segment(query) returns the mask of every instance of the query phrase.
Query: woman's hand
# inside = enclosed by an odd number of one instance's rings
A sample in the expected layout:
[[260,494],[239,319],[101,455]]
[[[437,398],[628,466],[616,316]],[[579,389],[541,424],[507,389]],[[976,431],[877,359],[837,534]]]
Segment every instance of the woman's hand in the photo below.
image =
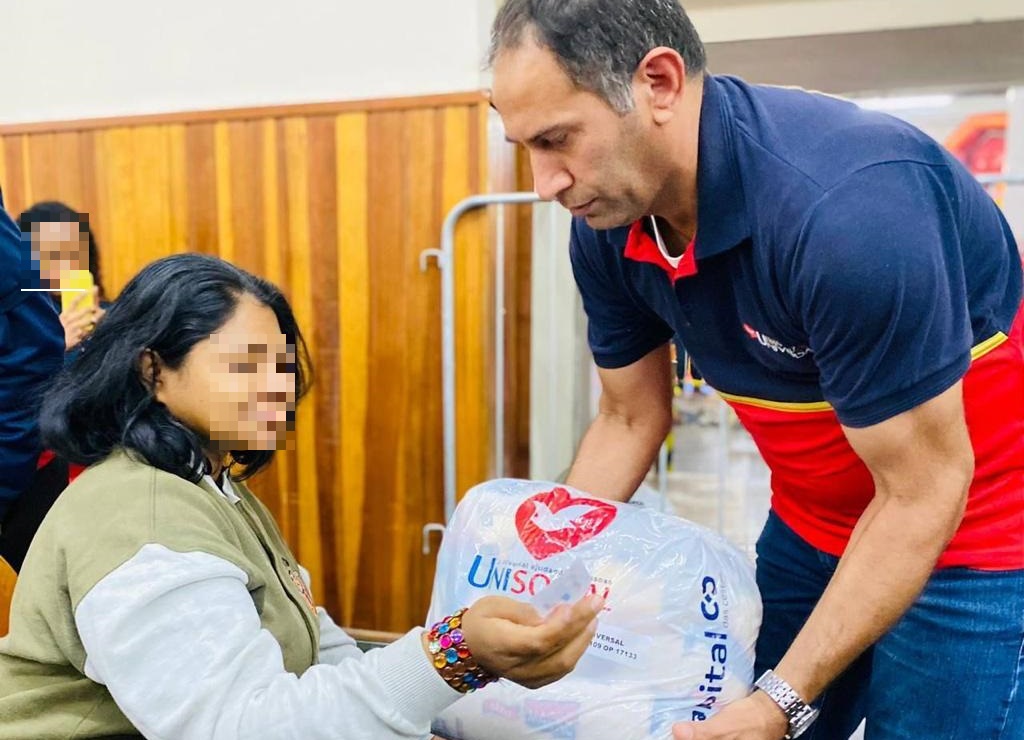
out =
[[602,598],[592,595],[583,598],[572,606],[559,606],[546,618],[542,618],[532,606],[506,597],[488,596],[477,601],[462,617],[462,630],[465,640],[478,664],[490,674],[508,679],[529,688],[538,688],[561,678],[572,670],[592,640],[597,626],[597,617],[605,605]]
[[65,335],[65,351],[69,351],[79,344],[92,330],[103,314],[103,310],[98,308],[98,288],[93,287],[91,297],[88,292],[80,294],[72,301],[71,305],[60,314],[60,319]]

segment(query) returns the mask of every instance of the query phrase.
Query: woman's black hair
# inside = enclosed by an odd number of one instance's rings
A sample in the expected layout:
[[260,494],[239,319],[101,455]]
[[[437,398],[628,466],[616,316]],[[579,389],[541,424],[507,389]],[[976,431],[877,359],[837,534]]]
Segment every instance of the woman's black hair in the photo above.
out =
[[89,226],[88,214],[77,212],[65,203],[58,201],[44,201],[35,204],[20,214],[17,220],[20,230],[25,234],[31,234],[34,225],[41,223],[60,222],[77,223],[81,232],[86,235],[88,243],[88,252],[89,270],[92,274],[94,283],[99,289],[99,300],[105,300],[106,296],[103,286],[99,248],[95,238]]
[[[218,330],[231,318],[242,295],[250,296],[273,311],[289,344],[295,349],[296,400],[305,395],[311,382],[311,365],[308,350],[288,302],[276,286],[218,258],[199,254],[180,254],[155,261],[134,276],[85,342],[82,356],[62,371],[44,398],[39,422],[45,444],[71,461],[85,466],[100,461],[120,446],[141,456],[151,465],[197,483],[209,469],[205,440],[178,420],[153,396],[152,384],[142,377],[142,357],[148,350],[156,354],[167,368],[178,369],[194,346]],[[234,479],[243,480],[270,464],[275,451],[231,451]]]

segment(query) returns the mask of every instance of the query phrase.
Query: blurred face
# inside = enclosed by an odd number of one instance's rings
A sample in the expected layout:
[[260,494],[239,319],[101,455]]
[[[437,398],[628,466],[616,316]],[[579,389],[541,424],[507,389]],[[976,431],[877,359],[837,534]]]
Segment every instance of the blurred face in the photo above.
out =
[[643,97],[635,109],[622,116],[597,94],[576,88],[551,51],[525,39],[519,47],[503,50],[495,60],[491,102],[502,118],[508,139],[523,143],[529,152],[536,192],[545,200],[556,200],[596,230],[626,225],[651,212],[663,170],[654,142],[653,126],[645,112]]
[[41,279],[46,287],[58,287],[61,273],[71,270],[88,270],[88,238],[77,222],[43,222],[33,225],[31,238],[32,248],[32,259],[38,266]]
[[236,312],[215,334],[196,344],[177,371],[158,366],[156,396],[177,419],[210,441],[211,451],[225,453],[230,450],[269,450],[282,448],[294,414],[295,402],[295,351],[282,333],[274,311],[247,295],[240,297]]

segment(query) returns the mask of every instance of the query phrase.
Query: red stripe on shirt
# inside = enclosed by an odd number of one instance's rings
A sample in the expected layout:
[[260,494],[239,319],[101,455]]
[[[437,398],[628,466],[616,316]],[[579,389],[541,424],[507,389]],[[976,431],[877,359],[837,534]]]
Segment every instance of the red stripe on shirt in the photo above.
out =
[[[966,566],[983,570],[1024,569],[1024,311],[1019,311],[1008,339],[973,362],[963,381],[965,413],[975,457],[975,473],[963,522],[938,563],[938,567]],[[859,518],[875,493],[869,470],[851,448],[833,411],[805,413],[763,408],[740,402],[730,402],[762,453],[772,473],[772,506],[780,517],[812,546],[834,555],[841,555]]]

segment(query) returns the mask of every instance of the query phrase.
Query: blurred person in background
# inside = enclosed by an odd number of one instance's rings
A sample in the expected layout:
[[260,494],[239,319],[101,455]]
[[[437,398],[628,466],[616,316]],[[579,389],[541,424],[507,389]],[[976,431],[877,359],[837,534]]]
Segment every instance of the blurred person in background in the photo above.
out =
[[[41,279],[46,287],[52,288],[51,296],[61,315],[61,320],[65,333],[65,347],[71,360],[74,356],[72,352],[92,329],[109,306],[104,290],[100,265],[100,250],[89,224],[88,214],[80,213],[61,201],[44,201],[35,204],[18,215],[18,225],[22,232],[30,238],[33,251],[37,256]],[[77,295],[70,301],[63,301],[59,291],[62,281],[62,273],[69,271],[87,271],[91,273],[93,286],[91,292]]]
[[61,323],[52,301],[42,288],[37,264],[33,263],[29,243],[23,239],[14,222],[3,208],[3,200],[0,194],[0,558],[20,560],[20,541],[12,532],[8,516],[12,507],[30,486],[36,471],[41,449],[38,430],[38,399],[46,384],[61,366],[64,344]]
[[[88,223],[88,216],[59,201],[43,201],[35,204],[19,215],[18,222],[26,248],[30,250],[38,272],[41,286],[50,290],[45,294],[59,313],[64,343],[64,364],[72,363],[82,355],[84,341],[108,308],[101,275],[99,247]],[[16,572],[20,569],[30,542],[46,513],[60,494],[82,469],[49,450],[43,450],[38,457],[35,474],[19,496],[11,502],[0,538],[0,552]],[[85,291],[63,292],[71,285],[80,285],[68,276],[87,277]]]

